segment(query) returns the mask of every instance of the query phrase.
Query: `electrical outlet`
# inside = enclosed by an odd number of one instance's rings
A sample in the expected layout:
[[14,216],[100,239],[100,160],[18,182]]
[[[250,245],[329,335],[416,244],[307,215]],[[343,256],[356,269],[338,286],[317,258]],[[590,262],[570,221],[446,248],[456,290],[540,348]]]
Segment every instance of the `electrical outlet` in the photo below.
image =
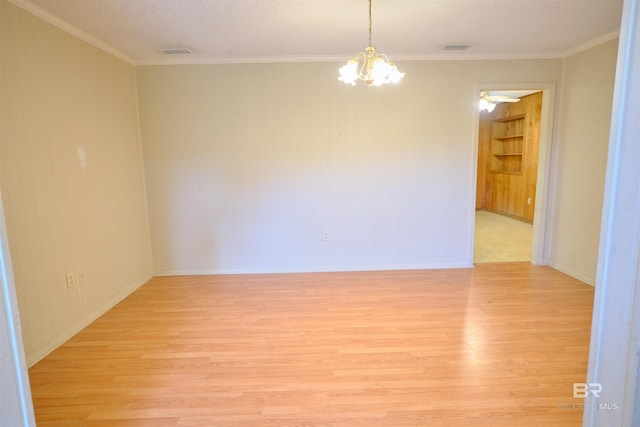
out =
[[324,230],[322,233],[322,240],[325,241],[329,241],[329,232],[328,230]]
[[85,284],[85,279],[86,277],[84,271],[80,269],[77,269],[75,275],[76,273],[76,281],[78,286],[81,286]]
[[75,272],[69,272],[67,273],[66,274],[66,280],[67,288],[72,288],[76,286],[76,277],[74,273]]

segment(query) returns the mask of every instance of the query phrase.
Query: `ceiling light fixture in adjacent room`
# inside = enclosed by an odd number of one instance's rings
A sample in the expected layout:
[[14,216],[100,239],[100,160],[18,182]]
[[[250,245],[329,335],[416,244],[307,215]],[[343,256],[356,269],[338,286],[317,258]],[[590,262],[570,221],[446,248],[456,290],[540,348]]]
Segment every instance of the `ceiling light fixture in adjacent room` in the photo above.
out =
[[485,111],[491,112],[493,111],[496,105],[496,104],[489,101],[483,98],[481,98],[479,102],[479,110],[482,111],[487,110]]
[[481,111],[485,110],[491,113],[495,107],[497,103],[506,102],[512,103],[519,102],[521,99],[507,95],[495,94],[494,96],[487,92],[481,92],[480,97],[479,106],[479,110]]
[[358,53],[343,66],[339,69],[340,75],[337,79],[347,84],[355,85],[358,80],[362,80],[369,85],[378,86],[390,83],[396,83],[400,81],[405,73],[399,72],[395,64],[389,60],[386,55],[378,53],[376,49],[372,44],[372,18],[371,16],[372,0],[369,0],[369,34],[368,45],[363,52]]

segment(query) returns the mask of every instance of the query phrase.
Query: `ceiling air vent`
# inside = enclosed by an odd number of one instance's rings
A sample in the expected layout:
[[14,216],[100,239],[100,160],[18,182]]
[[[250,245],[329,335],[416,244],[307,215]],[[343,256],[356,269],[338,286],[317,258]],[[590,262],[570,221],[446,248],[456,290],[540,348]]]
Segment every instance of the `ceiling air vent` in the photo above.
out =
[[175,55],[190,54],[191,50],[188,48],[164,48],[166,49],[161,49],[161,52],[168,55]]
[[443,50],[448,51],[462,51],[467,50],[470,46],[471,48],[471,44],[465,43],[450,43],[443,46]]

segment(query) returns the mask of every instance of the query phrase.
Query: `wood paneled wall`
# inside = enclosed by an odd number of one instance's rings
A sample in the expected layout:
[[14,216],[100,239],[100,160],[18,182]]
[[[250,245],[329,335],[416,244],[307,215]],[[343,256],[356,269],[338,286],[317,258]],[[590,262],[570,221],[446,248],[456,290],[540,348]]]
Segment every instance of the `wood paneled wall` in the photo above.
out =
[[[521,98],[520,102],[498,104],[492,113],[481,112],[479,123],[479,146],[476,209],[483,209],[516,217],[531,222],[533,221],[535,202],[542,99],[542,91]],[[501,171],[491,166],[495,159],[491,148],[492,140],[492,123],[515,116],[524,116],[523,144],[522,153],[522,171],[512,172]]]

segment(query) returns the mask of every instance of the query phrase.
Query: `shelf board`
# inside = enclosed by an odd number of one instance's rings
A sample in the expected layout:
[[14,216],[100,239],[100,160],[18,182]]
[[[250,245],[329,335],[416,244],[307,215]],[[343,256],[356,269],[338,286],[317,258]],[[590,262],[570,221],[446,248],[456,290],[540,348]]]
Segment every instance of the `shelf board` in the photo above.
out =
[[520,120],[524,119],[525,115],[526,114],[520,114],[518,115],[505,117],[503,118],[493,119],[492,122],[497,122],[502,123],[507,122]]
[[522,171],[512,171],[493,169],[495,170],[490,170],[491,173],[498,174],[517,175],[522,175]]
[[494,153],[491,155],[497,156],[495,157],[500,157],[517,156],[521,156],[524,154],[521,152],[516,152],[512,153]]
[[496,136],[492,137],[497,140],[501,140],[517,138],[522,138],[525,136],[522,134],[515,134],[513,135]]

